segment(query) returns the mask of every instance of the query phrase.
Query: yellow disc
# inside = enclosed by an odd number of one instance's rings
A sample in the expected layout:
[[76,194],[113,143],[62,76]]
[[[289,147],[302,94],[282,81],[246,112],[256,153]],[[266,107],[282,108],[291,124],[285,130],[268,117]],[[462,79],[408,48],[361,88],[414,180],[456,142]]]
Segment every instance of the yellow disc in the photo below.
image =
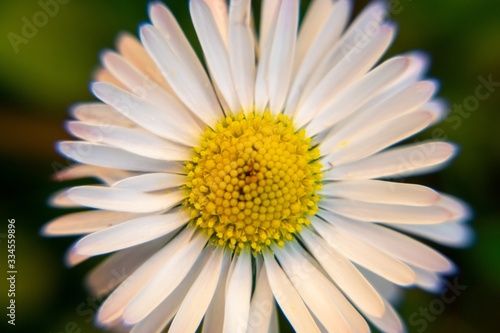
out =
[[212,128],[207,128],[202,136],[200,145],[194,148],[194,155],[191,161],[186,163],[186,171],[188,178],[185,188],[187,196],[183,204],[189,209],[192,219],[191,224],[207,234],[212,244],[226,247],[238,253],[245,247],[257,254],[274,243],[283,246],[285,242],[294,239],[294,234],[301,231],[302,226],[310,223],[308,218],[317,212],[318,192],[321,188],[322,175],[319,148],[311,145],[312,140],[305,136],[305,130],[296,130],[291,119],[281,114],[276,116],[267,111],[262,114],[252,113],[246,115],[242,113],[227,117],[219,122]]

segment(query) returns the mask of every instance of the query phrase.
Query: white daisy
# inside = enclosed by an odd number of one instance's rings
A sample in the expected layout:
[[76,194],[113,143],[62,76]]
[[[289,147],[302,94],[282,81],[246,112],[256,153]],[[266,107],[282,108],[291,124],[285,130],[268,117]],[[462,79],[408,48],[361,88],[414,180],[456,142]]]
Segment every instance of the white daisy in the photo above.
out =
[[386,20],[387,9],[382,1],[371,4],[347,27],[352,1],[313,0],[299,30],[299,0],[263,1],[258,34],[254,31],[250,0],[217,0],[190,0],[190,10],[208,70],[208,75],[169,9],[159,2],[150,6],[151,23],[140,26],[140,41],[125,33],[118,38],[117,52],[106,51],[92,91],[102,102],[76,105],[67,129],[81,141],[60,142],[59,150],[78,164],[56,175],[61,180],[95,176],[101,185],[71,187],[55,195],[51,201],[57,206],[95,208],[57,218],[43,228],[46,235],[84,235],[67,255],[70,266],[94,256],[115,252],[89,275],[88,284],[95,294],[104,295],[112,291],[97,313],[98,325],[133,332],[194,332],[201,324],[203,332],[278,332],[277,305],[297,332],[369,332],[366,318],[384,332],[402,332],[405,328],[390,303],[404,286],[416,285],[428,290],[439,290],[442,275],[453,271],[452,262],[409,234],[451,246],[466,246],[472,233],[464,222],[468,217],[467,207],[457,200],[423,186],[387,180],[436,170],[452,158],[457,149],[453,144],[437,141],[390,147],[441,120],[446,112],[442,102],[434,98],[437,82],[421,79],[428,60],[421,54],[413,53],[394,57],[377,64],[393,39],[396,27]]

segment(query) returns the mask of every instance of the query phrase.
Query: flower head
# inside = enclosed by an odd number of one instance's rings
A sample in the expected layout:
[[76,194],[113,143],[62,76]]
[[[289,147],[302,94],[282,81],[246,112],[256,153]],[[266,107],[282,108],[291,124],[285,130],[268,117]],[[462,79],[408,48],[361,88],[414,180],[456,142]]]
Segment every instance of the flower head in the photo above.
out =
[[299,29],[299,0],[263,1],[258,36],[253,27],[251,0],[208,0],[190,0],[190,10],[206,64],[206,72],[169,9],[159,2],[150,6],[151,22],[140,27],[140,41],[125,33],[118,38],[117,52],[105,51],[92,91],[102,102],[77,105],[67,129],[81,141],[60,142],[59,151],[79,163],[57,174],[60,180],[94,176],[100,185],[72,187],[55,195],[51,201],[58,206],[95,208],[61,217],[44,226],[46,235],[85,235],[71,249],[66,259],[71,266],[97,255],[114,252],[89,275],[88,285],[96,295],[109,294],[96,316],[99,325],[136,332],[194,332],[202,324],[202,332],[278,332],[277,304],[297,332],[369,332],[366,319],[385,332],[402,332],[404,327],[390,303],[403,286],[415,285],[431,291],[439,289],[442,275],[454,271],[451,261],[410,235],[447,245],[464,246],[470,239],[467,207],[458,200],[423,186],[389,180],[434,171],[451,159],[457,150],[453,144],[435,141],[391,147],[444,118],[446,110],[444,103],[434,98],[436,82],[422,79],[428,61],[421,53],[410,53],[379,62],[394,37],[395,28],[386,18],[385,3],[373,2],[347,27],[352,1],[313,0]]

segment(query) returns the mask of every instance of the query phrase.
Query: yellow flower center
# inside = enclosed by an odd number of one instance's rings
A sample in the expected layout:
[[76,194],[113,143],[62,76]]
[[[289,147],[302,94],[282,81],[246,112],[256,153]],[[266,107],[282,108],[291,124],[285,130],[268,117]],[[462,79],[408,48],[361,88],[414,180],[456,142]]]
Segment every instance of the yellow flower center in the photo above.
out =
[[318,147],[312,146],[310,138],[306,137],[304,130],[296,131],[290,118],[281,114],[276,116],[267,111],[262,114],[254,113],[229,116],[219,122],[212,128],[207,128],[201,138],[201,144],[195,148],[192,160],[186,163],[186,171],[188,178],[186,185],[187,197],[183,204],[189,209],[192,219],[191,224],[207,233],[212,244],[229,248],[238,253],[247,246],[254,253],[260,252],[273,243],[283,246],[285,242],[294,239],[294,234],[301,231],[302,226],[310,223],[308,217],[317,213],[318,192],[321,188],[321,164],[318,160],[320,155]]

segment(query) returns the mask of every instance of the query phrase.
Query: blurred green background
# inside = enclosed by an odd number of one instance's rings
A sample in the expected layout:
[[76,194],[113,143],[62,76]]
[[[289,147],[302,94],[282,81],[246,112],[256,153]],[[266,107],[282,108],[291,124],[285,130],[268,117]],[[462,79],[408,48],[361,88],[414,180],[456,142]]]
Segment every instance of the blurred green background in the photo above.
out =
[[[88,88],[92,73],[98,66],[98,56],[103,49],[112,47],[118,31],[136,32],[138,24],[147,20],[147,1],[117,0],[98,1],[62,0],[57,13],[14,48],[9,40],[9,33],[21,34],[25,19],[44,21],[38,14],[43,7],[35,0],[11,1],[3,0],[0,4],[0,162],[2,185],[0,240],[1,282],[0,286],[1,332],[99,332],[93,327],[92,317],[98,302],[89,297],[83,285],[84,275],[101,259],[97,258],[71,269],[65,267],[62,259],[66,249],[75,239],[71,238],[50,239],[39,237],[39,231],[43,224],[65,212],[48,207],[46,202],[51,193],[68,185],[51,180],[55,165],[68,163],[54,151],[54,141],[70,138],[62,129],[68,107],[75,102],[93,100]],[[495,86],[488,97],[474,105],[476,89],[481,83],[480,77],[500,83],[500,2],[468,0],[401,0],[392,2],[392,17],[399,27],[398,37],[387,56],[416,49],[423,50],[433,57],[429,74],[442,82],[441,95],[451,103],[471,110],[461,115],[453,112],[454,120],[437,125],[449,139],[461,145],[461,153],[449,168],[437,174],[419,177],[416,181],[462,198],[471,204],[475,213],[473,224],[477,234],[476,242],[471,248],[463,250],[436,247],[456,261],[460,268],[458,283],[467,287],[456,300],[440,309],[438,296],[411,289],[400,307],[401,315],[407,323],[413,313],[435,306],[439,314],[426,321],[426,325],[408,325],[409,332],[458,332],[462,333],[500,332],[500,319],[497,312],[500,307],[500,182],[500,117],[499,108],[500,86]],[[7,297],[5,280],[7,219],[16,219],[17,256],[16,328],[6,324]],[[167,1],[193,42],[194,36],[189,17],[187,1]],[[356,1],[356,14],[369,1]],[[432,129],[420,135],[419,139],[432,137]],[[309,1],[303,1],[304,9]]]

